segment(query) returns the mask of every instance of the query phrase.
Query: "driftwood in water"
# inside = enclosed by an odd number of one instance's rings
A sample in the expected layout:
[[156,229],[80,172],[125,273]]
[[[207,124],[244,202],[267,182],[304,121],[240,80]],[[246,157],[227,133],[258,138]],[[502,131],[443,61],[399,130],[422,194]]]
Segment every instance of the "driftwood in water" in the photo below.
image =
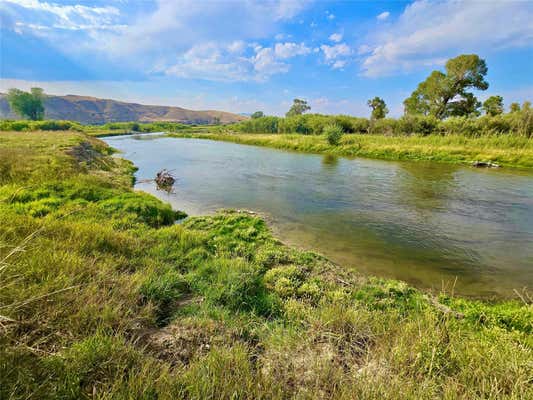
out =
[[175,179],[169,170],[163,169],[156,174],[155,182],[156,182],[158,189],[161,189],[170,192],[175,182]]
[[479,161],[475,161],[471,163],[473,167],[486,168],[499,168],[500,166],[500,165],[489,161],[487,162]]

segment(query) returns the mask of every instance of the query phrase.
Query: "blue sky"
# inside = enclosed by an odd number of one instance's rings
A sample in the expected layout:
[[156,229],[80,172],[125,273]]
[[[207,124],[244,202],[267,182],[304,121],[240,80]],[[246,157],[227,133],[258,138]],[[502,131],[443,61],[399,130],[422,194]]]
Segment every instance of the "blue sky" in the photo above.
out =
[[0,90],[4,91],[11,87],[27,88],[38,85],[50,94],[81,94],[149,104],[172,105],[195,109],[218,109],[241,113],[262,110],[270,114],[284,114],[295,97],[307,99],[315,112],[368,116],[367,100],[377,95],[385,99],[393,116],[402,114],[402,100],[434,69],[440,69],[448,58],[464,53],[477,53],[487,61],[489,89],[477,95],[482,99],[494,94],[502,95],[506,102],[533,100],[533,1],[347,1],[339,2],[300,0],[236,1],[170,0],[47,1],[31,0],[0,0]]

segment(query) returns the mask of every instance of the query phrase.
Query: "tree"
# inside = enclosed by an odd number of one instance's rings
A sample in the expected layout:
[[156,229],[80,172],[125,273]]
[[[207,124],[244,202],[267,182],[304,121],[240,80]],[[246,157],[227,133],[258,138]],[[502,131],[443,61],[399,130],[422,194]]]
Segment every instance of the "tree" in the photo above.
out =
[[477,99],[472,93],[465,93],[460,100],[457,100],[449,103],[448,111],[447,116],[478,116],[481,114],[479,110],[482,104]]
[[480,104],[472,93],[466,90],[471,89],[486,90],[489,85],[484,79],[487,72],[487,67],[485,61],[475,54],[463,55],[448,60],[445,66],[446,73],[439,71],[433,71],[425,81],[420,83],[415,91],[404,102],[405,114],[413,114],[432,115],[440,119],[453,115],[466,115],[477,114]]
[[510,113],[513,113],[520,112],[520,104],[518,102],[514,102],[510,104]]
[[499,96],[490,96],[483,104],[483,109],[487,115],[493,116],[501,114],[504,112],[503,97]]
[[264,113],[261,111],[258,111],[254,112],[251,116],[252,119],[255,119],[264,117]]
[[379,97],[375,96],[372,100],[368,100],[367,105],[372,109],[371,118],[372,120],[383,119],[389,111],[384,100]]
[[287,117],[295,116],[297,115],[301,115],[307,111],[308,111],[312,108],[308,105],[307,101],[299,99],[293,99],[293,104],[290,109],[286,114]]
[[43,119],[44,111],[43,101],[44,97],[43,89],[39,88],[31,88],[30,92],[25,92],[18,89],[9,89],[7,96],[7,99],[11,109],[23,118],[27,118],[31,120],[39,120]]

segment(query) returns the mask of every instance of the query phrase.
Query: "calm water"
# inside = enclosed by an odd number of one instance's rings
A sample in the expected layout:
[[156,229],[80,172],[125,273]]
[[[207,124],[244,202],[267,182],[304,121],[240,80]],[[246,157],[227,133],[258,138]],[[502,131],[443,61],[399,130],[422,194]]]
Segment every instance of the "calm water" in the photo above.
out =
[[106,137],[106,142],[118,149],[139,168],[137,180],[150,179],[163,167],[172,170],[178,180],[173,195],[157,191],[153,183],[140,183],[135,187],[151,193],[192,215],[205,214],[220,208],[240,208],[253,210],[266,214],[277,236],[287,243],[320,252],[337,262],[366,273],[405,280],[420,287],[440,290],[443,286],[449,289],[455,284],[455,293],[472,296],[513,296],[513,289],[533,288],[533,174],[507,170],[483,170],[448,165],[337,158],[330,156],[302,154],[214,141],[150,136]]

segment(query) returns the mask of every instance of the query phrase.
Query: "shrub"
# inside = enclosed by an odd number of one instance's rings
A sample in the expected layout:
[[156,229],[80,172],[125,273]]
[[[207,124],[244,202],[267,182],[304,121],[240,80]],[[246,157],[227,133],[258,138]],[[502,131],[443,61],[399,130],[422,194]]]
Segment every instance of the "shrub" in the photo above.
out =
[[398,132],[398,120],[390,118],[384,118],[382,119],[373,120],[369,125],[369,132],[373,134],[390,135],[401,133],[402,132]]
[[324,129],[324,134],[326,135],[328,143],[331,145],[337,146],[339,143],[344,133],[342,128],[340,125],[336,124],[329,124],[331,125],[327,125]]
[[409,135],[414,134],[425,136],[429,135],[435,132],[437,127],[439,123],[438,119],[432,116],[412,115],[407,115],[398,119],[397,132],[401,134]]

